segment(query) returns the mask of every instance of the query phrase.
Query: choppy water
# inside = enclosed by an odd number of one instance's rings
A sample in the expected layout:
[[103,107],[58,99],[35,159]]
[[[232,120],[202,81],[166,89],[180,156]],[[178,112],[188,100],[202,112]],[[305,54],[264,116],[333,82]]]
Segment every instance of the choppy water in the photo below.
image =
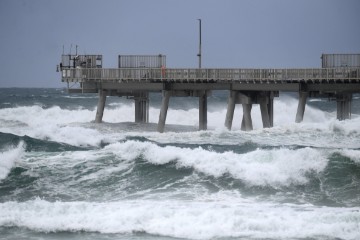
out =
[[196,131],[198,122],[197,99],[185,98],[171,98],[167,121],[166,132],[162,134],[156,132],[160,100],[158,95],[151,96],[150,121],[148,125],[132,123],[134,116],[133,101],[109,96],[103,124],[93,124],[97,95],[69,95],[61,89],[0,89],[0,236],[5,239],[241,239],[360,239],[360,95],[354,95],[352,119],[340,122],[335,119],[336,103],[325,100],[310,100],[306,109],[304,123],[294,124],[297,100],[290,95],[281,95],[275,102],[274,128],[262,129],[259,106],[254,106],[252,111],[255,130],[251,132],[240,132],[241,106],[236,107],[232,132],[223,127],[226,111],[227,92],[215,92],[209,100],[208,131]]

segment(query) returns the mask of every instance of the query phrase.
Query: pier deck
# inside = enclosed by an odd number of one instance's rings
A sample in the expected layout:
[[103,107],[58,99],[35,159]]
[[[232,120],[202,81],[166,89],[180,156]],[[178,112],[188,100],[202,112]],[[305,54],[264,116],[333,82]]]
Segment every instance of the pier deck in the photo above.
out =
[[[149,92],[163,92],[163,100],[159,120],[158,131],[163,132],[170,97],[183,96],[199,97],[199,130],[207,129],[207,98],[213,90],[229,90],[228,109],[225,122],[226,127],[231,128],[232,121],[235,104],[242,104],[244,110],[242,125],[243,130],[252,130],[251,114],[252,104],[260,104],[261,111],[264,127],[273,127],[273,98],[278,96],[280,91],[290,91],[299,93],[299,104],[295,122],[301,122],[303,118],[307,97],[325,97],[337,101],[337,117],[340,121],[351,117],[351,101],[353,93],[360,93],[360,66],[347,67],[315,68],[256,69],[227,68],[166,68],[161,64],[161,67],[136,67],[102,68],[102,55],[81,56],[77,59],[69,54],[65,59],[66,66],[60,66],[62,82],[68,82],[69,93],[99,93],[99,101],[96,122],[101,122],[106,99],[106,96],[132,96],[135,101],[135,121],[140,122],[148,122]],[[150,56],[151,64],[156,65],[164,62],[164,55]],[[78,59],[83,59],[80,66]],[[96,61],[96,65],[91,64]]]

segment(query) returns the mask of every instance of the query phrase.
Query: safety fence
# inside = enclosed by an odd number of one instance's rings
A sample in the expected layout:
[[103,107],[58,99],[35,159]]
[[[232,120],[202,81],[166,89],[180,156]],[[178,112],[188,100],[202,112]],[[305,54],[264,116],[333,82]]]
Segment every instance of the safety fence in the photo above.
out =
[[204,82],[214,81],[218,82],[225,81],[297,81],[319,80],[321,81],[344,80],[360,80],[360,68],[317,68],[295,69],[204,69],[196,69],[192,68],[188,69],[168,68],[111,68],[107,69],[103,68],[78,68],[62,69],[62,81],[75,81],[79,82],[92,81],[116,81],[120,82],[125,81],[162,81],[171,80],[179,82],[199,81]]

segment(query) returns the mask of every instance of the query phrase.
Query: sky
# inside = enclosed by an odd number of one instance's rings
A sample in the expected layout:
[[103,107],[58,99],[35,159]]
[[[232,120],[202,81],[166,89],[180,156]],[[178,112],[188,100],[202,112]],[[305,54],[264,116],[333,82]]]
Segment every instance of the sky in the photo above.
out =
[[56,72],[56,66],[60,61],[62,53],[74,53],[77,44],[79,54],[103,54],[103,67],[111,68],[117,66],[117,56],[123,54],[165,54],[167,58],[167,67],[182,68],[198,67],[199,23],[197,19],[202,19],[202,68],[321,68],[321,53],[360,53],[360,0],[199,0],[77,0],[0,0],[0,87],[33,87],[39,88],[66,87],[61,81],[61,75]]

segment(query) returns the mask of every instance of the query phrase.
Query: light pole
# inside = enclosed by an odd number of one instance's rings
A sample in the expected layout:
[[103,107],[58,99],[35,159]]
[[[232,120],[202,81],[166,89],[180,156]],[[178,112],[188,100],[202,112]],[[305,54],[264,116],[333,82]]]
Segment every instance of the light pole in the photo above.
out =
[[201,19],[196,19],[199,20],[199,53],[197,55],[199,58],[199,69],[201,69]]

